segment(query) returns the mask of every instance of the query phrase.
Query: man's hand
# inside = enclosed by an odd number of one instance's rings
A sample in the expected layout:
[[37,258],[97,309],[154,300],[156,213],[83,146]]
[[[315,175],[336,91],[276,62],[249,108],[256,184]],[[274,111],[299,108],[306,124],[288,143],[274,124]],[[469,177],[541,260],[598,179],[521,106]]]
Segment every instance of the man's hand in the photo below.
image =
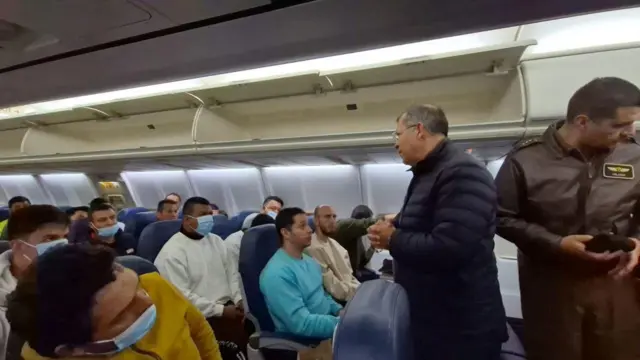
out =
[[609,274],[615,277],[623,277],[633,272],[639,262],[640,256],[640,241],[634,238],[630,238],[635,244],[635,248],[630,252],[624,253],[620,256],[618,264],[614,269],[609,272]]
[[395,214],[388,214],[384,216],[384,220],[387,222],[388,222],[392,223],[395,219],[397,215],[397,213],[393,213]]
[[368,237],[370,241],[372,246],[376,249],[389,249],[389,243],[391,236],[395,230],[395,227],[391,223],[387,222],[380,221],[368,228]]
[[560,243],[561,249],[566,253],[583,259],[592,261],[605,262],[621,256],[622,252],[611,253],[607,252],[603,253],[595,253],[587,251],[585,243],[593,239],[593,236],[587,235],[571,235],[563,238]]

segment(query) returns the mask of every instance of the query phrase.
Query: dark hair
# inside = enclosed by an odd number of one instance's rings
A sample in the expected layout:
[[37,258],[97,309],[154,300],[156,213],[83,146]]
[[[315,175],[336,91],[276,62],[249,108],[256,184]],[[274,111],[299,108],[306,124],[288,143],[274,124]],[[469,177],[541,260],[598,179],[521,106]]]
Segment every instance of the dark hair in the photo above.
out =
[[577,117],[581,115],[586,115],[593,121],[617,118],[617,110],[622,107],[635,107],[640,106],[640,90],[637,86],[626,80],[615,77],[604,77],[594,79],[577,90],[570,99],[567,110],[567,122],[571,122]]
[[172,200],[164,199],[160,201],[159,202],[157,206],[157,212],[163,212],[164,210],[165,205],[169,204],[170,205],[177,205],[177,202],[176,202]]
[[296,215],[302,214],[306,216],[306,212],[300,208],[294,207],[290,207],[292,208],[287,208],[281,209],[277,216],[276,215],[275,223],[281,246],[283,243],[283,238],[281,232],[282,229],[286,229],[290,231],[294,223],[294,219]]
[[26,341],[39,355],[47,357],[56,357],[55,350],[58,345],[77,345],[92,342],[92,310],[95,294],[106,285],[115,280],[114,271],[114,254],[104,247],[81,245],[58,246],[38,257],[38,261],[32,264],[18,283],[15,291],[8,296],[6,316],[13,332]]
[[210,208],[211,206],[212,210],[220,210],[220,208],[214,203],[210,203]]
[[442,108],[432,105],[413,105],[398,117],[396,121],[404,120],[406,126],[416,125],[420,123],[424,126],[426,130],[433,134],[441,134],[447,137],[449,125],[447,118]]
[[100,197],[98,198],[94,198],[89,204],[89,208],[91,208],[97,206],[101,204],[109,203],[110,202],[105,199]]
[[257,214],[252,221],[250,225],[250,227],[254,227],[267,224],[275,224],[275,220],[270,216],[266,214]]
[[28,198],[27,198],[23,196],[15,196],[10,199],[8,203],[8,207],[10,208],[14,205],[18,203],[22,203],[25,202],[29,204],[29,205],[31,204]]
[[262,205],[263,209],[270,201],[275,201],[279,203],[280,203],[281,206],[284,206],[284,202],[280,197],[276,196],[269,196],[265,198]]
[[210,206],[210,202],[206,199],[202,197],[192,197],[188,199],[187,199],[183,207],[183,215],[192,215],[193,213],[193,209],[195,205],[203,205]]
[[77,207],[72,207],[65,211],[68,216],[71,216],[75,214],[76,212],[81,211],[89,213],[89,207],[87,206],[79,206]]
[[351,214],[351,218],[356,219],[364,219],[373,217],[373,212],[367,205],[361,204],[363,205],[359,205],[354,208]]
[[228,218],[228,213],[224,210],[219,210],[219,215],[222,215]]
[[89,208],[88,215],[89,219],[93,219],[92,217],[95,212],[109,210],[114,210],[115,212],[115,208],[109,203],[107,202],[104,202],[100,203],[92,204]]
[[177,193],[173,192],[170,193],[165,196],[165,199],[170,196],[176,196],[180,201],[182,200],[181,196]]
[[32,233],[43,226],[50,224],[54,224],[62,226],[69,226],[69,219],[66,213],[52,205],[34,205],[16,210],[11,216],[11,220],[7,222],[7,236],[8,240],[15,240]]

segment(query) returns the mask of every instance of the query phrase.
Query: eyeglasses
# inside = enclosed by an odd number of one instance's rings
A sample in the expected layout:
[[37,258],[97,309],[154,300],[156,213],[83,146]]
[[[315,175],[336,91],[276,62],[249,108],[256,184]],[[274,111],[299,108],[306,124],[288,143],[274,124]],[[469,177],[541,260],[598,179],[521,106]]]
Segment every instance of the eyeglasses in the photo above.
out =
[[414,128],[418,126],[418,124],[413,124],[415,125],[410,125],[406,127],[404,131],[400,133],[401,132],[394,131],[392,132],[392,136],[394,141],[397,141],[399,137],[400,136],[406,131],[412,128]]

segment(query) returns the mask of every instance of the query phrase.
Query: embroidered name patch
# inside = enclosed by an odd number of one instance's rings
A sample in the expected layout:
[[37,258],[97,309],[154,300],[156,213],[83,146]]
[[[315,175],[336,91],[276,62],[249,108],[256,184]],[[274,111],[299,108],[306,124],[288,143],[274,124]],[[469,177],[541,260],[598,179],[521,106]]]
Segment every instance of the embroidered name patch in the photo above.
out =
[[634,179],[634,169],[632,165],[622,164],[605,163],[603,167],[603,175],[605,178],[624,179],[631,180],[629,179]]

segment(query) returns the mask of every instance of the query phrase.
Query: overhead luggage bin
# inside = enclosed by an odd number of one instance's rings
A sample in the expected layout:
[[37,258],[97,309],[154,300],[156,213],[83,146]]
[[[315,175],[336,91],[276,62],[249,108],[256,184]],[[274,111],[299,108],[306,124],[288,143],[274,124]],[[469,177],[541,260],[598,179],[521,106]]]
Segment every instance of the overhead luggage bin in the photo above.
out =
[[36,156],[80,153],[103,152],[124,152],[133,150],[176,147],[175,146],[193,145],[193,121],[197,109],[184,109],[115,119],[108,121],[89,121],[59,124],[42,127],[33,127],[28,130],[22,141],[21,151],[23,155]]
[[623,78],[640,86],[640,73],[638,69],[638,59],[640,55],[640,47],[625,49],[613,50],[529,60],[523,62],[523,71],[526,89],[526,94],[528,109],[528,120],[535,121],[561,119],[565,117],[568,101],[575,91],[585,84],[597,77],[607,77],[611,76]]

